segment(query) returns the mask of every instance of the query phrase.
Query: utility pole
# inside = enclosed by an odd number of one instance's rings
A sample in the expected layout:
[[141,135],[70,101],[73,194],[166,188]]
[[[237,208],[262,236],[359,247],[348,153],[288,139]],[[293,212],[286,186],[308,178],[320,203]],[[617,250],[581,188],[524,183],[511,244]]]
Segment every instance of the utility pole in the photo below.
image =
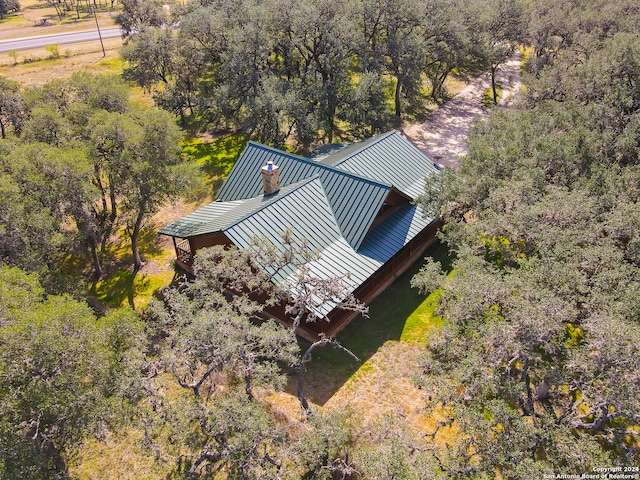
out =
[[102,50],[103,52],[103,57],[106,57],[106,54],[100,29],[97,17],[97,13],[96,9],[95,0],[93,6],[90,6],[93,10],[95,20],[97,29],[99,36],[100,41]]

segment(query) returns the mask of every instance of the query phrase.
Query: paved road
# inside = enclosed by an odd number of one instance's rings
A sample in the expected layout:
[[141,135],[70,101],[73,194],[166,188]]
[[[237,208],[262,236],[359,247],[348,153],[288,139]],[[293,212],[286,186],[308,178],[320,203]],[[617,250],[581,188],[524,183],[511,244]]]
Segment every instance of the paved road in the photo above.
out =
[[[459,158],[465,155],[468,151],[467,140],[470,128],[476,120],[488,118],[488,111],[482,107],[482,95],[490,86],[490,78],[487,73],[476,79],[457,95],[429,115],[425,122],[404,127],[401,132],[434,162],[442,166],[458,167]],[[497,79],[502,82],[503,90],[503,95],[500,101],[500,106],[507,107],[520,88],[520,58],[518,53],[511,60],[504,64],[498,72]]]
[[[76,43],[99,40],[98,30],[91,30],[85,31],[28,37],[5,40],[0,41],[0,53],[10,52],[16,50],[23,50],[44,47],[51,45]],[[101,30],[102,38],[105,39],[119,37],[121,33],[119,28],[107,28]]]

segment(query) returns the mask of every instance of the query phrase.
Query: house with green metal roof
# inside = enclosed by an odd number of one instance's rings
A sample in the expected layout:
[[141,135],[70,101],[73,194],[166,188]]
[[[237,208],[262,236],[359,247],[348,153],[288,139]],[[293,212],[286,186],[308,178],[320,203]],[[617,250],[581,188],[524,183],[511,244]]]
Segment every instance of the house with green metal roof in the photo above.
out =
[[[330,154],[302,157],[250,141],[219,191],[218,199],[158,231],[173,238],[178,264],[190,273],[194,254],[198,249],[216,245],[235,245],[241,248],[249,248],[254,237],[264,237],[277,245],[283,231],[288,230],[297,240],[305,242],[320,255],[308,265],[312,275],[322,278],[340,276],[348,290],[364,303],[370,302],[419,257],[434,240],[439,223],[436,218],[425,217],[421,208],[412,202],[423,190],[424,179],[438,171],[435,165],[396,130],[352,145],[330,149]],[[329,321],[303,324],[297,333],[313,341],[320,335],[333,336],[353,318],[354,312],[342,310],[333,304],[324,304],[315,314]],[[290,323],[283,307],[274,307],[267,312],[284,323]],[[279,271],[274,281],[285,282],[294,271]]]

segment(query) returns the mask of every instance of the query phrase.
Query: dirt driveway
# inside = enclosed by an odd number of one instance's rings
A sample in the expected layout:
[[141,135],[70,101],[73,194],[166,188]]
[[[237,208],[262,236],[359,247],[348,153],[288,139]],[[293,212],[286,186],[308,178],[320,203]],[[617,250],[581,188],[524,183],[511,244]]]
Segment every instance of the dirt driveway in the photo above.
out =
[[[483,74],[470,84],[456,96],[433,112],[425,122],[404,127],[401,132],[433,161],[441,166],[457,167],[459,158],[467,153],[467,139],[470,128],[477,119],[487,119],[488,113],[482,105],[482,94],[491,86],[489,74]],[[502,66],[497,77],[503,87],[503,95],[500,101],[501,106],[508,106],[513,96],[520,88],[520,55],[516,54],[513,58]]]

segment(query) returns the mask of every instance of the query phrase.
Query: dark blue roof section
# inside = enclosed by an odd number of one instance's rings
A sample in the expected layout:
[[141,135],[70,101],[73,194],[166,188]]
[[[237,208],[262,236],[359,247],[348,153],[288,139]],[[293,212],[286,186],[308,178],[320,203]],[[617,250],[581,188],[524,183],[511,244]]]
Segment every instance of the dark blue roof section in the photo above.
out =
[[383,263],[388,260],[413,238],[431,223],[435,219],[431,218],[425,218],[421,208],[416,205],[407,205],[400,208],[373,228],[366,237],[359,250],[358,253],[362,255],[379,261]]

